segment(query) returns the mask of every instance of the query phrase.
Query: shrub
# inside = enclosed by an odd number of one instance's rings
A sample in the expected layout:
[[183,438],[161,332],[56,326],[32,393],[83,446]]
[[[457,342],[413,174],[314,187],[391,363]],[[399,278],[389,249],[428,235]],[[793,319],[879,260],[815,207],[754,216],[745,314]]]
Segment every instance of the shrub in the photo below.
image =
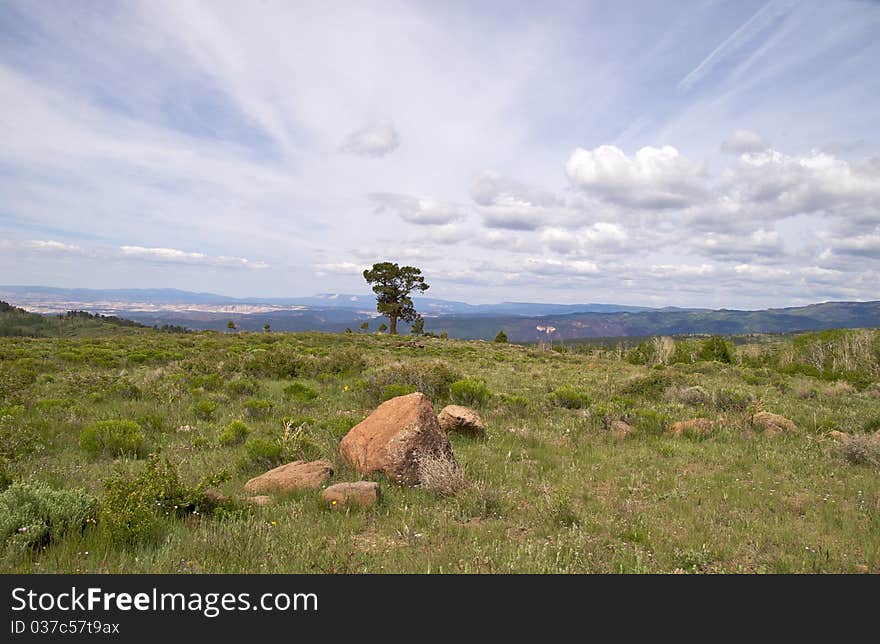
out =
[[482,406],[491,399],[492,393],[488,388],[484,381],[476,379],[464,379],[454,382],[450,387],[450,394],[452,401],[460,405],[473,406]]
[[203,495],[206,485],[218,483],[223,477],[201,481],[196,487],[190,488],[182,483],[175,469],[167,460],[154,458],[149,461],[142,472],[134,476],[124,473],[118,473],[104,480],[105,493],[102,500],[99,523],[102,529],[114,543],[133,545],[158,541],[166,530],[165,518],[181,517],[193,513],[209,513],[214,505]]
[[0,538],[7,556],[16,556],[30,548],[50,544],[66,534],[81,531],[90,523],[94,523],[98,509],[97,500],[80,489],[54,490],[42,482],[16,482],[0,494]]
[[874,416],[874,417],[867,419],[862,426],[862,430],[867,433],[880,431],[880,416]]
[[699,359],[705,361],[715,361],[729,364],[734,361],[735,351],[728,342],[721,337],[716,335],[705,340],[702,344],[699,351]]
[[322,373],[339,375],[349,373],[360,373],[365,368],[366,363],[360,351],[352,347],[332,351],[327,355],[322,357],[317,360],[313,371],[313,376]]
[[277,438],[257,437],[253,437],[247,441],[245,445],[248,459],[253,462],[257,463],[266,467],[273,467],[279,465],[283,459],[283,445]]
[[674,385],[664,390],[663,395],[664,399],[671,402],[679,402],[686,405],[697,406],[706,405],[711,402],[711,396],[706,390],[699,386],[690,387]]
[[416,391],[414,387],[410,385],[400,384],[389,384],[384,389],[382,395],[382,400],[386,401],[392,398],[400,396],[407,395]]
[[193,404],[192,411],[196,418],[203,420],[210,420],[213,416],[216,410],[217,404],[212,400],[206,399],[202,399]]
[[508,343],[508,338],[504,331],[500,330],[493,340],[496,343]]
[[423,393],[435,403],[449,397],[451,384],[460,378],[459,374],[454,371],[444,362],[437,360],[415,363],[392,363],[368,375],[363,384],[363,389],[373,403],[384,400],[385,390],[388,385],[404,385],[410,387],[412,391],[419,391]]
[[850,463],[856,465],[868,464],[869,465],[880,466],[880,438],[872,434],[851,434],[843,441],[835,445],[834,449],[836,453]]
[[300,403],[306,403],[317,398],[319,394],[316,390],[303,383],[297,382],[292,382],[284,387],[283,392],[286,397]]
[[160,414],[145,414],[137,417],[137,422],[142,428],[148,432],[157,433],[164,432],[166,420],[164,416]]
[[734,411],[745,412],[755,401],[755,396],[750,392],[741,391],[726,389],[722,389],[715,393],[715,403],[718,408],[725,411]]
[[246,424],[240,420],[232,420],[221,432],[218,437],[219,443],[224,446],[232,446],[244,442],[250,431]]
[[226,385],[226,391],[232,396],[240,396],[256,394],[259,389],[259,385],[257,381],[250,378],[241,378],[239,379],[231,380]]
[[618,390],[620,394],[627,395],[634,395],[652,399],[659,399],[663,392],[669,387],[676,383],[676,379],[666,371],[653,371],[644,376],[641,376],[631,379],[627,382]]
[[247,415],[253,418],[263,418],[268,417],[274,405],[274,404],[271,400],[263,399],[249,399],[243,403],[243,406]]
[[79,443],[81,447],[94,456],[105,454],[117,456],[127,454],[142,456],[144,449],[144,436],[142,428],[136,422],[127,420],[108,420],[97,422],[87,426],[82,431],[79,438]]
[[515,394],[500,394],[500,399],[503,404],[511,410],[517,412],[526,410],[528,408],[529,402],[528,398],[524,396]]
[[588,407],[590,403],[589,397],[581,391],[571,386],[563,386],[553,391],[549,396],[550,400],[556,405],[568,409],[579,409]]

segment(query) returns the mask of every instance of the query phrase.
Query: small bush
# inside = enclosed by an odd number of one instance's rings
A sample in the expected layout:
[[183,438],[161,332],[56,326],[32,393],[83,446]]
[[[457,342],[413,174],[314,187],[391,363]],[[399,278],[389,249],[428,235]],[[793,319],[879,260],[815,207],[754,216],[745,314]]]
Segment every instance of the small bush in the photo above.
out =
[[396,397],[410,394],[416,391],[414,386],[402,384],[389,384],[384,389],[382,395],[382,400],[385,401]]
[[745,412],[755,401],[755,395],[749,392],[726,389],[722,389],[715,393],[715,405],[720,409],[726,411],[730,411]]
[[519,412],[526,410],[529,405],[529,401],[527,397],[515,394],[500,394],[500,400],[510,411]]
[[623,395],[632,395],[639,396],[650,399],[659,399],[665,390],[676,383],[676,378],[665,371],[652,371],[646,375],[633,378],[622,385],[618,392]]
[[224,446],[231,446],[244,442],[250,431],[246,424],[240,420],[232,420],[221,432],[218,437],[219,443]]
[[152,433],[161,433],[165,431],[166,418],[160,414],[145,414],[137,417],[137,423],[146,431]]
[[16,482],[0,494],[0,537],[6,556],[16,557],[31,548],[50,544],[66,534],[81,531],[90,523],[94,523],[98,509],[97,500],[80,489],[53,490],[47,484],[39,482]]
[[241,378],[239,379],[231,380],[226,385],[226,391],[231,396],[237,397],[256,394],[259,390],[259,384],[256,380],[249,378]]
[[283,457],[283,447],[280,441],[276,439],[264,437],[253,437],[247,441],[245,446],[248,458],[251,462],[257,463],[268,468],[281,464]]
[[104,481],[105,493],[102,500],[99,523],[102,529],[114,543],[129,545],[157,542],[165,532],[167,518],[181,517],[193,513],[209,513],[214,505],[203,495],[206,485],[219,483],[222,477],[200,482],[195,488],[188,487],[182,483],[175,469],[167,460],[151,459],[141,473],[134,476],[124,473],[115,474]]
[[263,399],[249,399],[243,403],[243,407],[248,416],[255,418],[265,418],[269,416],[274,405],[274,404],[271,400]]
[[488,402],[492,396],[492,392],[489,390],[484,381],[476,379],[465,379],[454,382],[450,387],[450,397],[454,403],[467,406],[481,406]]
[[867,419],[864,423],[861,430],[867,433],[880,431],[880,416],[874,416],[874,417]]
[[143,431],[140,425],[133,421],[123,420],[108,420],[94,423],[83,429],[79,438],[79,443],[82,448],[94,456],[105,454],[116,456],[127,454],[142,456],[145,448],[145,441]]
[[306,403],[317,398],[319,394],[316,390],[303,383],[297,382],[292,382],[284,387],[283,392],[286,398],[293,400],[300,403]]
[[706,390],[699,386],[687,387],[674,385],[664,390],[663,395],[664,399],[671,402],[679,402],[686,405],[695,406],[708,405],[712,399],[710,394]]
[[835,452],[849,463],[856,465],[869,465],[880,466],[880,439],[872,434],[851,434],[846,439],[834,446]]
[[504,331],[500,330],[493,340],[496,343],[508,343],[508,338]]
[[461,377],[444,362],[437,360],[418,363],[392,363],[368,375],[363,382],[363,389],[372,402],[379,402],[384,400],[385,390],[388,385],[403,385],[423,393],[436,404],[438,402],[449,397],[451,385]]
[[703,342],[699,351],[699,359],[703,361],[714,361],[731,364],[734,361],[735,351],[730,344],[720,336],[712,336]]
[[583,392],[571,386],[563,386],[553,391],[549,396],[550,400],[556,405],[568,409],[580,409],[589,407],[590,403],[589,397]]
[[202,399],[193,404],[192,411],[195,417],[202,420],[208,420],[212,419],[218,405],[212,400],[206,399]]

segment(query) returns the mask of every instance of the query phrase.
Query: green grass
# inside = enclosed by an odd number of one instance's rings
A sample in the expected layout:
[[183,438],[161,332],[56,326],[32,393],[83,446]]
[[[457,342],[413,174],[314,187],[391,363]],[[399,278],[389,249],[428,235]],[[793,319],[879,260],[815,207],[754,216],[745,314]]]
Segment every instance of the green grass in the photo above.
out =
[[[97,520],[24,550],[12,548],[0,567],[3,572],[193,572],[197,573],[526,572],[825,572],[880,571],[880,472],[875,465],[853,465],[832,450],[824,434],[831,429],[863,433],[880,417],[877,377],[857,387],[832,382],[825,377],[746,360],[755,347],[737,346],[733,364],[706,362],[654,366],[633,364],[614,351],[579,346],[576,353],[505,344],[425,338],[408,347],[405,339],[371,334],[174,334],[127,328],[92,337],[0,339],[0,485],[16,480],[59,490],[79,490],[102,505]],[[211,479],[225,495],[242,496],[244,482],[281,458],[327,458],[337,466],[333,482],[359,479],[338,457],[339,439],[391,391],[429,388],[436,410],[470,395],[487,427],[487,441],[450,436],[467,482],[455,495],[398,487],[381,477],[382,502],[372,509],[328,510],[314,490],[289,494],[270,507],[234,506],[212,513],[158,514],[149,521],[150,540],[120,542],[106,513],[121,502],[107,490],[127,489],[120,481],[139,481],[151,461],[135,453],[89,455],[80,445],[82,430],[100,421],[133,421],[142,429],[146,446],[176,469],[183,490],[193,490]],[[801,429],[796,435],[768,438],[750,428],[749,415],[762,408],[793,419]],[[674,437],[664,431],[668,423],[701,415],[727,423],[706,437]],[[637,431],[625,440],[615,440],[607,428],[614,419],[627,420]],[[790,339],[767,345],[763,338],[757,351],[791,352]],[[249,431],[230,435],[242,420]]]

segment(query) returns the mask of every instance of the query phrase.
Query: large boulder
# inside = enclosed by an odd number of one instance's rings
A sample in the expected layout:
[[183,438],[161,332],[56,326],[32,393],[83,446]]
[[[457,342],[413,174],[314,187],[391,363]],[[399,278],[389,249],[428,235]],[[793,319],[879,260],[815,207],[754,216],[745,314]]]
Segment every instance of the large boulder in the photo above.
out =
[[789,419],[783,416],[769,412],[764,411],[756,414],[752,417],[752,422],[755,426],[763,428],[765,435],[772,437],[782,433],[798,431],[795,423]]
[[380,493],[379,483],[367,481],[357,482],[350,482],[338,483],[330,486],[323,491],[321,496],[331,507],[338,508],[348,505],[358,505],[366,507],[372,506],[379,501]]
[[442,429],[448,433],[453,431],[474,436],[483,436],[485,433],[485,428],[479,415],[474,411],[466,407],[457,405],[448,405],[442,409],[438,417],[438,421]]
[[251,479],[245,484],[244,488],[247,492],[256,494],[265,493],[282,493],[298,489],[321,487],[333,473],[333,465],[327,461],[320,460],[311,462],[297,461],[280,466]]
[[352,428],[340,443],[340,455],[362,475],[383,471],[397,483],[413,486],[419,484],[418,459],[421,454],[442,455],[453,459],[452,450],[446,434],[440,426],[432,404],[424,394],[418,392],[393,398],[383,403],[363,421]]

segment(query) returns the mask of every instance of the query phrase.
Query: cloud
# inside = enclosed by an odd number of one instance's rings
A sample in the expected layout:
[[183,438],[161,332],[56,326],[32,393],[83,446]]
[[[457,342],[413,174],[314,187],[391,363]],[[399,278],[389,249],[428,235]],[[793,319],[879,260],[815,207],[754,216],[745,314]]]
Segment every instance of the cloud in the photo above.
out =
[[620,148],[610,145],[603,145],[593,150],[578,148],[572,153],[566,164],[566,174],[573,184],[588,194],[604,201],[627,207],[651,209],[683,208],[698,203],[706,198],[703,167],[686,158],[674,147],[668,145],[661,148],[643,147],[632,157],[628,157]]
[[28,240],[24,241],[4,240],[0,240],[0,248],[12,250],[27,250],[50,254],[83,254],[84,250],[78,246],[52,240]]
[[364,128],[351,133],[346,136],[340,147],[343,152],[360,156],[383,157],[394,151],[400,143],[398,134],[390,124],[384,124]]
[[188,264],[209,266],[217,268],[238,268],[258,270],[270,268],[266,262],[254,261],[239,257],[217,256],[211,256],[197,252],[190,252],[169,248],[149,248],[137,246],[122,246],[118,248],[119,257],[125,259],[131,259],[162,263]]
[[364,271],[369,269],[370,265],[362,265],[351,262],[338,262],[336,263],[321,263],[313,265],[317,274],[321,275],[329,273],[344,275],[362,275]]
[[835,255],[854,256],[862,258],[867,258],[876,260],[880,260],[880,225],[873,232],[850,237],[844,237],[831,240],[829,250],[830,254]]
[[526,259],[523,266],[526,271],[534,274],[555,276],[560,275],[571,275],[578,276],[595,274],[599,272],[599,268],[595,262],[582,260],[574,261],[567,261],[545,258],[530,258]]
[[441,202],[429,197],[417,197],[409,195],[396,193],[372,193],[367,196],[376,204],[375,212],[380,213],[388,211],[395,213],[403,220],[413,224],[420,225],[440,226],[452,223],[465,217],[464,207],[454,204]]
[[472,183],[470,192],[485,226],[492,228],[525,231],[534,230],[544,226],[557,224],[571,216],[564,201],[552,193],[504,176],[492,171],[484,171]]
[[720,148],[722,152],[733,154],[739,154],[764,151],[770,147],[766,140],[756,133],[749,130],[741,129],[737,129],[721,144]]
[[561,228],[548,228],[542,231],[540,238],[547,248],[555,252],[563,254],[593,252],[607,252],[614,249],[625,249],[630,237],[626,230],[619,224],[607,222],[598,222],[586,228],[578,231],[574,231]]

